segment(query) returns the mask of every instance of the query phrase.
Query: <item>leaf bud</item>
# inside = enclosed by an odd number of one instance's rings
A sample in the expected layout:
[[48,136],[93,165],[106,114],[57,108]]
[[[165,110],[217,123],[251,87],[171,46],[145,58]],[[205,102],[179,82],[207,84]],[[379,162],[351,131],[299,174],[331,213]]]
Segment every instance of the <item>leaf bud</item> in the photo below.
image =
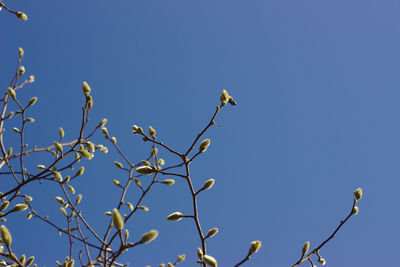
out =
[[102,132],[105,136],[106,137],[107,137],[108,139],[109,135],[108,131],[106,127],[102,127]]
[[206,151],[210,144],[210,139],[206,139],[202,141],[199,147],[199,151],[202,153]]
[[359,188],[355,190],[354,193],[354,197],[356,201],[360,200],[362,197],[363,193],[361,188]]
[[4,118],[8,119],[12,118],[14,114],[14,112],[12,111]]
[[17,12],[16,15],[19,19],[26,21],[28,20],[28,17],[25,13],[21,12]]
[[116,145],[117,141],[116,137],[112,137],[111,140],[114,145]]
[[20,130],[18,128],[14,127],[13,126],[13,131],[17,133],[20,133]]
[[158,234],[158,231],[156,230],[152,230],[148,232],[144,234],[143,234],[139,242],[140,243],[148,243],[152,241],[156,238],[157,238]]
[[167,220],[172,221],[177,221],[181,220],[184,215],[180,212],[175,212],[173,213],[168,216],[167,215]]
[[10,246],[12,242],[12,238],[11,234],[8,229],[5,225],[1,225],[1,231],[2,241],[7,247],[11,247]]
[[27,220],[30,220],[32,218],[33,214],[30,212],[29,212],[26,217]]
[[91,159],[95,156],[94,155],[86,150],[84,149],[83,149],[79,151],[82,156],[83,157],[90,160]]
[[158,160],[158,164],[160,165],[164,165],[165,164],[165,160],[161,158],[159,159]]
[[207,255],[204,255],[203,258],[204,262],[208,265],[212,267],[217,267],[217,262],[215,258],[211,256]]
[[91,88],[90,87],[86,81],[85,80],[82,84],[82,90],[85,96],[88,96],[91,91]]
[[131,211],[135,210],[134,209],[134,207],[132,203],[128,202],[126,204]]
[[22,255],[21,256],[19,260],[22,264],[25,264],[26,259],[26,255],[24,254]]
[[118,210],[119,209],[114,209],[113,211],[112,220],[114,227],[118,230],[122,230],[124,226],[124,221],[121,215]]

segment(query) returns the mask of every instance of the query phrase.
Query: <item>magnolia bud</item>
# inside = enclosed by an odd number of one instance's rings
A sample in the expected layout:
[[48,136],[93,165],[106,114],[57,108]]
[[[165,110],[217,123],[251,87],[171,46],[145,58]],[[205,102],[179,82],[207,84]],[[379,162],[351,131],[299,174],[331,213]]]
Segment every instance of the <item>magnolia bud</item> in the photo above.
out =
[[308,241],[303,245],[302,250],[302,258],[308,251],[310,246],[310,242]]
[[212,188],[215,182],[215,181],[214,179],[210,179],[208,180],[204,183],[203,188],[204,190],[208,190],[208,189]]
[[29,82],[32,83],[35,81],[35,76],[34,75],[30,75],[29,78]]
[[56,198],[55,198],[58,203],[62,205],[65,203],[65,202],[62,197],[57,196]]
[[168,216],[167,215],[167,220],[172,221],[177,221],[181,220],[184,215],[180,212],[175,212],[173,213]]
[[38,98],[36,97],[34,97],[30,99],[28,103],[28,107],[33,105],[37,102]]
[[68,185],[68,190],[73,194],[75,194],[75,190],[73,186],[72,185]]
[[125,239],[126,241],[129,237],[129,231],[127,228],[124,233]]
[[19,70],[19,74],[20,76],[24,74],[25,72],[25,67],[24,66],[20,66]]
[[56,142],[54,142],[55,147],[61,154],[63,151],[63,147],[60,143]]
[[9,231],[5,225],[1,225],[1,229],[2,241],[7,247],[11,247],[10,246],[12,242],[12,237]]
[[118,180],[114,179],[113,180],[114,185],[118,186],[119,188],[121,186],[120,182]]
[[249,253],[252,254],[256,252],[261,248],[261,243],[262,245],[261,241],[257,241],[259,240],[251,242],[251,245]]
[[31,265],[34,261],[36,259],[34,258],[36,257],[32,256],[29,258],[28,259],[26,263],[27,266]]
[[28,20],[28,18],[26,14],[22,12],[17,12],[16,15],[19,19],[26,21]]
[[81,166],[78,170],[76,174],[75,175],[75,176],[79,176],[83,175],[84,171],[85,171],[85,167],[83,166]]
[[8,201],[3,202],[0,206],[0,212],[4,211],[8,207],[10,202]]
[[206,151],[210,144],[210,139],[206,139],[202,141],[199,147],[199,151],[202,153]]
[[149,175],[155,172],[155,168],[148,166],[143,166],[136,168],[136,172],[140,174]]
[[170,267],[175,267],[173,266],[175,265],[170,262],[168,262],[167,266]]
[[148,243],[152,241],[156,238],[157,238],[158,234],[158,231],[156,230],[151,230],[151,231],[144,234],[142,236],[139,242],[140,243]]
[[359,188],[354,191],[354,196],[357,201],[361,199],[362,197],[362,195],[363,193],[361,188]]
[[100,121],[99,126],[99,127],[103,127],[107,122],[107,120],[105,117],[104,119]]
[[319,258],[318,261],[318,263],[322,264],[320,265],[325,265],[326,264],[326,260],[323,258]]
[[18,48],[18,52],[21,58],[22,56],[23,58],[24,52],[24,50],[20,47]]
[[156,139],[156,133],[155,129],[151,126],[149,126],[149,132],[150,136],[154,139]]
[[113,211],[112,220],[114,227],[118,230],[122,230],[124,226],[124,221],[121,215],[118,210],[119,209],[114,209]]
[[166,185],[173,185],[175,182],[175,180],[171,179],[165,179],[165,180],[160,183],[162,183]]
[[117,168],[122,169],[123,169],[123,167],[122,163],[121,163],[117,161],[115,161],[114,164]]
[[75,202],[77,204],[79,204],[81,202],[82,198],[82,194],[79,194],[76,199]]
[[61,139],[64,137],[65,133],[63,128],[61,127],[59,127],[59,135]]
[[58,171],[54,171],[54,173],[52,174],[54,174],[53,178],[58,181],[61,182],[63,181],[62,176]]
[[218,228],[215,227],[215,228],[210,229],[207,234],[206,237],[207,238],[211,237],[217,234],[218,232]]
[[203,258],[204,262],[208,265],[212,267],[217,267],[217,263],[216,259],[211,256],[207,255],[204,255]]
[[356,215],[358,214],[359,210],[360,209],[356,206],[355,206],[352,211],[353,214]]
[[10,212],[18,212],[26,210],[28,207],[28,205],[24,204],[16,204]]
[[67,216],[67,212],[64,207],[61,207],[60,210],[65,216]]
[[82,90],[86,97],[87,96],[88,96],[91,91],[91,89],[87,82],[85,80],[82,84]]
[[177,262],[181,262],[185,260],[186,256],[185,254],[181,254],[183,255],[178,255],[178,257]]
[[228,93],[224,88],[220,97],[221,105],[222,106],[226,105],[226,104],[229,100],[230,97]]
[[14,89],[10,87],[8,87],[8,93],[15,101],[16,99],[16,93]]
[[197,251],[197,255],[199,259],[202,259],[203,257],[203,252],[201,248],[198,248]]

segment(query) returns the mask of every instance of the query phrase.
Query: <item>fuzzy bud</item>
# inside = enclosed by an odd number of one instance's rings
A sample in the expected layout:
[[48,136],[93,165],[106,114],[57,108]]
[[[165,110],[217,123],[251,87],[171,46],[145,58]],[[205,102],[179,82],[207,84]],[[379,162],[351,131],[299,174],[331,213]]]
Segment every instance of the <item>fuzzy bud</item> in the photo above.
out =
[[323,258],[319,258],[318,261],[318,263],[322,264],[320,265],[325,265],[326,264],[326,260]]
[[16,99],[16,93],[14,89],[10,87],[8,87],[8,93],[15,101]]
[[55,199],[56,199],[56,200],[59,204],[64,205],[65,202],[62,197],[57,196]]
[[217,234],[218,232],[218,228],[215,227],[215,228],[210,229],[207,234],[206,237],[207,238],[211,237]]
[[112,220],[114,227],[118,230],[122,230],[124,226],[124,221],[121,215],[118,210],[119,209],[114,209],[113,211]]
[[158,231],[156,230],[152,230],[148,232],[144,234],[143,234],[139,242],[140,243],[148,243],[152,241],[156,238],[157,238],[158,234]]
[[83,166],[81,166],[76,173],[75,176],[79,176],[83,175],[84,171],[85,171],[85,167]]
[[77,204],[79,204],[81,202],[82,198],[82,194],[79,194],[76,199],[75,202]]
[[60,207],[60,211],[66,216],[67,216],[67,212],[64,207]]
[[20,76],[24,74],[25,72],[26,71],[24,66],[20,66],[18,71]]
[[85,80],[82,84],[82,90],[85,96],[88,96],[90,94],[91,90],[91,89],[87,82]]
[[140,174],[147,175],[149,175],[155,172],[155,168],[148,166],[142,166],[137,168],[136,167],[136,172]]
[[61,153],[63,152],[63,147],[60,143],[56,142],[54,142],[55,147],[57,150],[58,151]]
[[54,171],[54,173],[52,174],[54,174],[53,178],[59,182],[62,182],[63,180],[61,173],[57,172],[59,171]]
[[28,107],[32,106],[37,102],[38,98],[36,97],[34,97],[30,99],[28,103]]
[[198,248],[197,251],[197,255],[199,259],[202,259],[204,254],[203,253],[202,249],[200,248]]
[[184,215],[180,212],[175,212],[173,213],[168,216],[167,215],[167,220],[172,221],[177,221],[181,220]]
[[35,76],[34,75],[30,75],[29,77],[29,81],[28,79],[29,83],[33,83],[35,80]]
[[310,242],[308,241],[303,245],[302,250],[302,257],[304,257],[305,253],[306,255],[309,250],[310,246]]
[[149,132],[150,136],[154,139],[156,139],[156,133],[155,129],[151,126],[149,126]]
[[10,246],[12,242],[12,238],[11,234],[8,229],[5,225],[1,225],[1,231],[2,241],[7,247],[11,247]]
[[259,240],[251,242],[250,250],[249,253],[251,254],[255,253],[260,249],[262,244],[261,241],[257,241]]
[[355,206],[352,211],[353,214],[356,215],[359,213],[359,208],[356,206]]
[[181,262],[185,260],[186,256],[185,254],[180,254],[182,255],[178,255],[178,257],[177,262]]
[[202,141],[199,147],[199,151],[202,153],[206,151],[210,144],[210,139],[206,139]]
[[221,105],[221,107],[225,105],[226,105],[229,100],[230,97],[228,93],[224,88],[220,97]]
[[113,180],[114,185],[118,186],[119,188],[121,186],[120,182],[118,180],[114,179]]
[[215,181],[214,179],[210,179],[208,180],[204,183],[203,188],[205,190],[211,189],[213,186],[215,182]]
[[28,205],[24,204],[16,204],[10,212],[18,212],[26,210],[28,207]]
[[160,183],[162,183],[166,185],[173,185],[175,182],[175,180],[171,179],[165,179],[165,180]]
[[17,12],[16,15],[19,19],[26,21],[28,20],[28,17],[25,13],[21,12]]
[[361,188],[359,188],[355,190],[354,193],[354,197],[356,201],[360,200],[362,197],[363,193]]
[[123,167],[122,163],[118,162],[119,161],[114,161],[114,164],[117,168],[122,169],[123,169]]
[[22,56],[23,58],[24,52],[23,48],[19,47],[18,50],[18,52],[21,58]]
[[3,202],[0,206],[0,212],[4,211],[8,207],[10,202],[8,201]]
[[63,128],[61,127],[59,127],[59,135],[61,139],[64,137],[65,133]]
[[100,121],[99,126],[99,127],[103,127],[107,122],[107,120],[105,117],[104,119]]
[[204,255],[203,258],[204,262],[208,265],[212,267],[217,267],[217,262],[215,258],[211,256],[207,255]]

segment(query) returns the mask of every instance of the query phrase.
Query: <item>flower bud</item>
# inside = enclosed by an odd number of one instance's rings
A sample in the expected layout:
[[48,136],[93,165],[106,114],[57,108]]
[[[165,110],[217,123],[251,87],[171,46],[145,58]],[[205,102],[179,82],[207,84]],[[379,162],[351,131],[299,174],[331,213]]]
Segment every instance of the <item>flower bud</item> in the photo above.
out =
[[8,87],[8,93],[15,101],[16,99],[16,93],[14,89],[10,87]]
[[8,207],[10,202],[8,201],[3,202],[0,206],[0,212],[4,211]]
[[155,172],[155,168],[148,166],[142,166],[137,168],[136,167],[136,172],[140,174],[147,175],[149,175]]
[[65,202],[62,197],[57,196],[55,199],[56,199],[56,200],[59,204],[64,205]]
[[126,204],[131,211],[135,210],[134,209],[134,207],[132,203],[128,202]]
[[303,245],[302,250],[302,258],[308,251],[310,246],[310,242],[308,241]]
[[181,262],[185,260],[186,256],[185,254],[180,254],[182,255],[178,255],[178,257],[177,262]]
[[359,188],[355,190],[354,193],[354,197],[356,201],[360,200],[362,197],[362,195],[363,193],[361,188]]
[[119,209],[114,209],[113,211],[112,220],[114,227],[118,230],[122,230],[124,226],[124,221],[121,215],[118,210]]
[[114,161],[114,164],[117,168],[122,169],[123,169],[123,167],[122,163],[118,162],[119,161]]
[[28,259],[26,263],[27,266],[31,265],[34,261],[36,259],[34,258],[36,257],[32,256],[29,258]]
[[88,151],[93,152],[91,153],[95,152],[95,146],[92,142],[88,141],[86,142],[86,146],[88,150]]
[[203,258],[204,262],[208,265],[212,267],[217,267],[217,263],[216,259],[211,256],[207,255],[204,255]]
[[81,166],[76,173],[75,176],[79,176],[83,175],[84,171],[85,171],[85,167],[83,166]]
[[206,237],[207,238],[211,237],[217,234],[218,232],[218,228],[215,227],[215,228],[210,229],[207,234]]
[[24,204],[16,204],[10,212],[18,212],[26,210],[28,207],[28,205]]
[[107,122],[107,120],[105,117],[104,119],[100,121],[99,126],[99,127],[103,127]]
[[165,179],[165,180],[160,183],[162,183],[166,185],[173,185],[175,182],[175,180],[171,179]]
[[76,194],[74,193],[76,192],[73,186],[72,185],[68,185],[68,189],[72,194]]
[[124,233],[125,239],[126,241],[129,237],[129,231],[127,228]]
[[149,132],[150,136],[154,139],[156,139],[156,133],[155,129],[151,126],[149,126]]
[[172,221],[177,221],[181,220],[184,215],[180,212],[175,212],[173,213],[168,216],[167,215],[167,220]]
[[148,210],[149,212],[149,208],[146,206],[140,206],[139,208],[147,212]]
[[63,128],[61,127],[59,127],[59,135],[61,139],[64,137],[65,133]]
[[320,265],[325,265],[326,264],[326,260],[323,258],[319,258],[318,261],[318,263],[322,264]]
[[148,243],[152,241],[156,238],[157,238],[158,234],[158,231],[156,230],[151,230],[151,231],[144,234],[142,236],[139,242],[140,243]]
[[252,254],[256,252],[261,248],[261,243],[262,245],[261,241],[257,241],[259,240],[251,242],[251,245],[249,253]]
[[34,97],[30,99],[28,103],[28,107],[33,105],[37,102],[38,98],[36,97]]
[[2,241],[7,247],[11,247],[10,246],[12,242],[12,237],[8,229],[5,225],[1,225],[1,231]]
[[30,212],[29,212],[26,217],[27,220],[30,220],[32,218],[33,214]]
[[79,204],[81,202],[82,198],[82,194],[79,194],[76,199],[75,202],[77,204]]
[[34,75],[30,75],[29,78],[29,82],[32,83],[35,81],[35,76]]
[[199,151],[202,153],[206,151],[210,144],[210,139],[206,139],[202,141],[199,147]]
[[86,97],[87,96],[88,96],[91,91],[91,89],[87,82],[85,80],[82,84],[82,90]]
[[109,137],[109,135],[108,131],[106,127],[102,127],[102,133],[106,136],[104,137]]
[[67,216],[67,212],[64,207],[61,207],[60,210],[65,216]]
[[95,156],[94,155],[86,150],[84,149],[83,149],[79,151],[80,155],[82,155],[82,157],[83,157],[90,160],[91,159]]
[[175,267],[173,266],[175,265],[170,262],[168,262],[167,267]]
[[228,93],[224,88],[220,97],[221,105],[222,106],[226,105],[229,100],[230,97]]
[[41,164],[40,164],[36,166],[39,170],[43,170],[47,168],[43,165]]
[[210,179],[208,180],[204,183],[203,188],[204,190],[208,190],[208,189],[212,188],[215,182],[215,181],[214,179]]
[[54,142],[55,147],[57,150],[58,151],[61,153],[63,152],[63,147],[60,143],[56,142]]
[[28,17],[25,13],[21,12],[17,12],[16,15],[19,19],[26,21],[28,20]]
[[35,119],[31,117],[29,117],[28,116],[27,121],[33,123],[35,122]]
[[356,206],[355,206],[352,211],[353,214],[356,215],[358,214],[359,210],[360,209]]
[[103,214],[106,216],[111,216],[113,214],[109,211],[108,211]]
[[23,58],[24,52],[23,48],[19,47],[18,50],[18,52],[21,58],[22,56]]
[[25,72],[25,67],[24,66],[20,66],[18,71],[20,76],[24,74]]
[[54,174],[53,178],[59,182],[62,182],[63,181],[62,176],[58,171],[54,171],[53,174]]
[[118,186],[119,188],[121,186],[120,182],[118,180],[114,179],[113,180],[114,185]]
[[20,257],[19,261],[23,264],[25,264],[26,259],[26,255],[24,254]]

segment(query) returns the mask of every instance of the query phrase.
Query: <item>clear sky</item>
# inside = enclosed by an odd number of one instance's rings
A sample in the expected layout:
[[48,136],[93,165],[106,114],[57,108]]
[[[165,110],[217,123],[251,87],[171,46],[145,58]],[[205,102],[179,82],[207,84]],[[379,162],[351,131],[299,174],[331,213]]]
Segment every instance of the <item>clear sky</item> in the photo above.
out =
[[[94,103],[90,124],[92,128],[104,117],[108,118],[108,129],[131,159],[136,162],[147,157],[151,147],[130,131],[132,124],[155,127],[159,139],[182,152],[209,121],[224,87],[237,100],[238,106],[224,108],[217,120],[222,126],[213,128],[204,136],[211,139],[211,147],[191,166],[196,187],[211,177],[216,179],[214,188],[199,196],[200,219],[204,230],[217,226],[221,231],[208,242],[209,253],[217,258],[220,266],[232,266],[246,255],[251,240],[262,240],[263,248],[244,266],[290,266],[296,262],[305,241],[310,241],[312,248],[328,237],[351,207],[354,189],[362,187],[365,195],[358,205],[360,210],[321,252],[328,266],[353,267],[396,266],[399,252],[400,156],[400,85],[400,2],[393,0],[374,1],[370,0],[305,0],[235,0],[71,1],[5,1],[11,9],[24,11],[30,17],[26,23],[0,10],[0,85],[5,91],[15,70],[18,46],[24,47],[26,74],[35,74],[36,82],[18,93],[27,99],[38,95],[38,102],[30,115],[37,120],[29,129],[28,143],[46,147],[58,138],[58,126],[64,127],[67,139],[75,138],[79,126],[82,103],[81,82],[87,80],[92,87]],[[184,182],[179,180],[174,186],[156,188],[144,202],[151,210],[136,217],[128,226],[134,239],[150,229],[158,229],[160,234],[157,240],[128,253],[124,259],[139,267],[174,260],[177,254],[185,253],[188,259],[180,266],[194,266],[199,241],[192,221],[168,222],[164,218],[173,211],[191,212],[190,195]],[[115,207],[119,190],[112,185],[112,178],[126,179],[125,175],[113,166],[113,161],[122,159],[111,149],[109,154],[96,153],[94,160],[82,162],[86,169],[85,175],[73,184],[78,192],[83,194],[82,211],[97,230],[102,231],[108,221],[102,213]],[[11,217],[7,225],[13,234],[13,245],[18,252],[35,255],[39,265],[54,266],[55,260],[63,260],[68,253],[67,238],[35,220],[26,221],[22,213]],[[61,194],[56,186],[34,186],[26,192],[33,196],[41,212],[62,223],[62,216],[53,197]],[[164,151],[159,152],[169,164],[175,160]],[[32,166],[42,163],[42,158],[31,157]],[[108,145],[101,134],[94,141]],[[21,231],[12,230],[24,225]],[[0,188],[6,186],[3,178]]]

